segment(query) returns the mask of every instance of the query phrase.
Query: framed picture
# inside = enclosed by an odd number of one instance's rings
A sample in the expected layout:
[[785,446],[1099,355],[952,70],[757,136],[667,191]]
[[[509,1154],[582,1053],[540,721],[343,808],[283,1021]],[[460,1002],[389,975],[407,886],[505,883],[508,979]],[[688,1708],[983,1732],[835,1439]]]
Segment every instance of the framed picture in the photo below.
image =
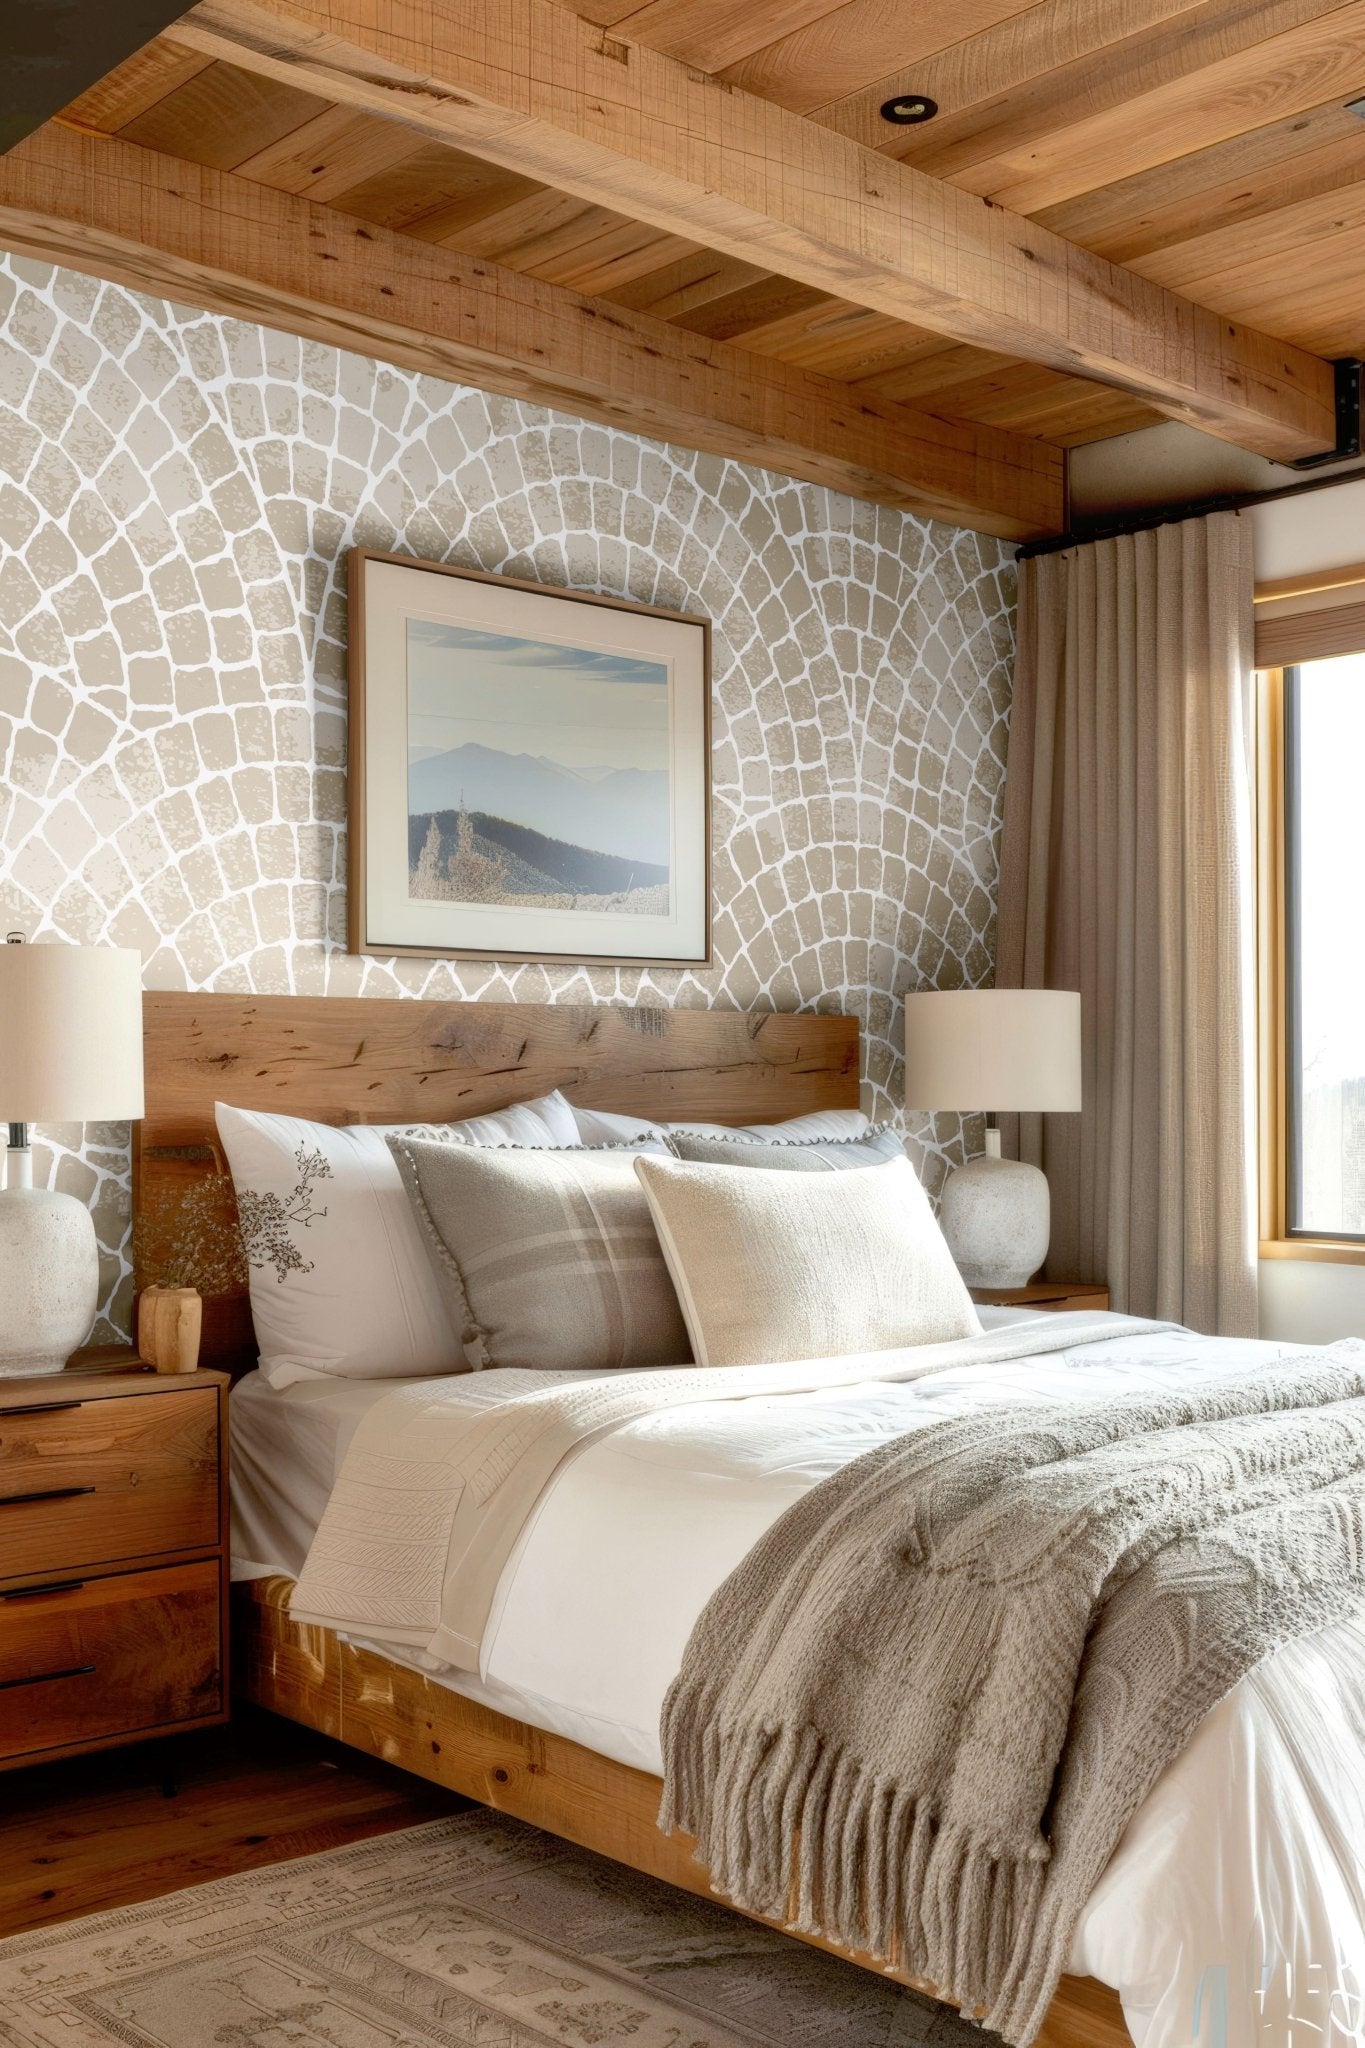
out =
[[354,548],[350,553],[349,944],[357,953],[692,966],[710,959],[710,622],[689,615]]

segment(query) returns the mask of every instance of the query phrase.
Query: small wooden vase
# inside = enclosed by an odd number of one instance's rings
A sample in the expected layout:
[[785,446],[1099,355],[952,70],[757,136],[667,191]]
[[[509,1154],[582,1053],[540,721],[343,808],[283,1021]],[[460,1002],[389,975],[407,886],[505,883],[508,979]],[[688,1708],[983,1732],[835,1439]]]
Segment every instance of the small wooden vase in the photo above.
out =
[[151,1286],[143,1289],[138,1302],[137,1347],[139,1356],[159,1373],[172,1374],[188,1373],[197,1369],[202,1323],[202,1300],[196,1289]]

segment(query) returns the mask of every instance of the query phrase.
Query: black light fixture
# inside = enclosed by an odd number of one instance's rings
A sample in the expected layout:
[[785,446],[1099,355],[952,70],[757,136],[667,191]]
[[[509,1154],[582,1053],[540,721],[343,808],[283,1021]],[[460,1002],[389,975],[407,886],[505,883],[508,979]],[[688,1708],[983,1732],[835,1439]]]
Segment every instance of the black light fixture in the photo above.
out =
[[920,94],[904,94],[888,99],[880,108],[881,118],[894,125],[919,125],[933,118],[938,113],[938,103],[928,96]]

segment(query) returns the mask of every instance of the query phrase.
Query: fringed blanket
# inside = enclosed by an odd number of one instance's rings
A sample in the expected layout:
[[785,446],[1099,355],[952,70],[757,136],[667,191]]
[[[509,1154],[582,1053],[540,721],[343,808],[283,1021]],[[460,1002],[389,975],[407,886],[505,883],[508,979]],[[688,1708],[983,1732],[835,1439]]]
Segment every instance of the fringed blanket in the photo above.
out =
[[874,1954],[927,1981],[1017,2045],[1032,2042],[1064,1968],[1077,1919],[1129,1819],[1201,1718],[1270,1652],[1365,1606],[1365,1344],[1353,1343],[1204,1388],[1053,1408],[983,1412],[904,1436],[845,1467],[783,1515],[702,1612],[663,1712],[666,1791],[660,1825],[693,1833],[716,1888],[744,1908]]

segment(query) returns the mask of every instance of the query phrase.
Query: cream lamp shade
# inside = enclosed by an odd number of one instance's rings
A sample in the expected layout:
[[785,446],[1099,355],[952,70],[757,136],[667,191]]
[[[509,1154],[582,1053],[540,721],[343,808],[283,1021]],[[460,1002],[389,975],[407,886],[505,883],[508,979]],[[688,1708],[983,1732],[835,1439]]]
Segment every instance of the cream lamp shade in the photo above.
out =
[[99,1302],[99,1257],[91,1213],[81,1201],[56,1189],[34,1186],[29,1124],[132,1120],[144,1114],[140,955],[130,949],[10,942],[0,945],[0,1119],[10,1123],[5,1185],[0,1196],[0,1378],[57,1372],[89,1335]]
[[144,1112],[141,963],[138,952],[121,948],[11,943],[0,946],[0,1118],[15,1123],[118,1121],[140,1118]]
[[928,1111],[1073,1112],[1082,1108],[1080,995],[1049,990],[974,990],[912,993],[905,997],[906,1107]]

